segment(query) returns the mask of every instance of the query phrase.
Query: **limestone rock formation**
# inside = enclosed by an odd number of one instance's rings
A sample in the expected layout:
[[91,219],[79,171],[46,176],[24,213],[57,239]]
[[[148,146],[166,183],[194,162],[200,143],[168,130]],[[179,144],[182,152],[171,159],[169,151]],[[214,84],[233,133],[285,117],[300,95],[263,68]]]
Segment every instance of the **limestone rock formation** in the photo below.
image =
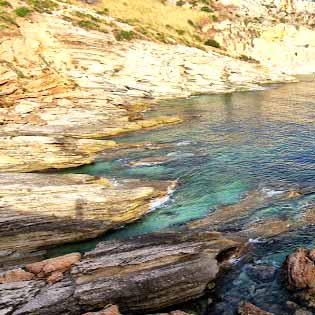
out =
[[[115,19],[97,13],[90,7],[82,8],[64,3],[50,15],[34,13],[27,19],[17,20],[17,35],[4,34],[0,39],[0,104],[0,133],[1,137],[0,154],[0,171],[25,172],[44,169],[73,167],[92,162],[98,153],[116,144],[112,142],[103,140],[123,133],[182,121],[177,117],[160,117],[149,119],[143,117],[141,108],[132,111],[130,106],[139,103],[149,103],[155,98],[186,97],[194,94],[227,92],[260,88],[260,84],[277,81],[290,81],[294,78],[277,71],[219,54],[210,50],[206,52],[196,48],[158,43],[138,39],[129,42],[116,40],[111,26],[118,23]],[[83,16],[92,16],[106,28],[98,31],[85,29],[73,24],[69,18],[74,11]],[[131,26],[120,23],[125,29]]]
[[[116,304],[122,312],[127,311],[135,311],[148,312],[195,298],[203,294],[209,282],[214,280],[218,273],[220,266],[240,244],[225,238],[222,234],[213,232],[205,232],[198,230],[190,231],[185,229],[177,232],[173,231],[142,236],[124,240],[116,240],[99,243],[96,249],[85,254],[80,261],[75,263],[72,267],[64,272],[64,278],[52,284],[47,284],[37,273],[36,279],[0,284],[0,310],[5,314],[23,315],[30,314],[70,314],[76,315],[97,309],[101,309],[112,303]],[[27,267],[30,271],[39,271],[40,267],[53,265],[54,272],[59,262],[69,261],[69,257],[61,257],[38,264],[33,268]]]
[[17,252],[27,253],[54,245],[94,238],[110,229],[119,227],[140,218],[150,210],[152,201],[167,196],[169,189],[174,188],[175,182],[147,182],[131,181],[115,185],[106,179],[86,175],[72,174],[63,175],[43,174],[12,174],[0,174],[0,252],[8,251],[8,255],[0,256],[0,262],[4,263],[11,258],[15,260]]

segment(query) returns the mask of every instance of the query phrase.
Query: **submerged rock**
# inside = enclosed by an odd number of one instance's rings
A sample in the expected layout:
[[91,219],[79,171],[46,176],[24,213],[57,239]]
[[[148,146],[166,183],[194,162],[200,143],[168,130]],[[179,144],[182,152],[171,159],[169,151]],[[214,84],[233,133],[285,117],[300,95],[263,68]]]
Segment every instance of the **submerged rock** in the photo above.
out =
[[256,282],[271,282],[275,279],[276,269],[276,268],[272,266],[260,265],[246,265],[245,267],[245,271],[248,276],[253,280]]
[[265,311],[261,309],[250,303],[246,302],[240,304],[239,309],[238,311],[239,315],[272,315],[274,314]]
[[[85,254],[80,262],[76,262],[74,266],[64,273],[64,278],[56,283],[48,284],[40,279],[11,283],[0,284],[0,309],[12,309],[8,314],[22,315],[31,314],[43,315],[48,314],[70,314],[77,315],[97,309],[106,308],[107,304],[115,303],[123,312],[148,312],[156,310],[201,296],[206,289],[208,283],[216,278],[225,253],[237,248],[241,244],[227,239],[221,233],[182,230],[178,232],[172,231],[142,236],[124,240],[118,240],[99,243],[96,249]],[[47,265],[47,261],[36,265],[41,267]],[[27,267],[40,272],[41,268],[33,268]],[[64,257],[58,259],[64,262]],[[172,315],[179,314],[172,311]],[[9,290],[14,290],[14,294]]]

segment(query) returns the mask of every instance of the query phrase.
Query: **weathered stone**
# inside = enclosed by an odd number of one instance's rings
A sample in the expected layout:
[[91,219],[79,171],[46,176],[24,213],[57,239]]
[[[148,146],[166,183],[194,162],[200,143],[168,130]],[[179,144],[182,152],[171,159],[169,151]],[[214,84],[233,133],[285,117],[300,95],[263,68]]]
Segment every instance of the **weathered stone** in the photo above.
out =
[[262,310],[254,305],[250,303],[246,302],[240,304],[239,309],[238,311],[240,315],[272,315],[272,313],[267,312],[263,310]]
[[16,282],[23,281],[25,281],[33,279],[35,277],[33,273],[27,272],[20,268],[18,269],[12,270],[0,273],[0,284]]
[[58,271],[54,272],[47,278],[47,283],[52,284],[56,283],[62,280],[63,280],[64,276],[63,278],[63,273]]
[[[31,314],[42,315],[49,314],[58,315],[62,314],[77,315],[97,309],[105,308],[100,314],[117,315],[117,308],[106,309],[109,304],[114,303],[122,310],[147,312],[196,298],[202,295],[209,282],[214,280],[222,263],[241,244],[227,239],[220,233],[196,230],[192,231],[183,229],[179,231],[171,231],[136,237],[120,241],[116,240],[99,243],[96,249],[85,254],[81,261],[72,266],[70,273],[64,273],[64,279],[52,284],[39,279],[6,284],[0,284],[0,309],[13,309],[13,315],[27,315]],[[40,273],[47,261],[42,264],[33,265],[32,271]],[[171,315],[178,315],[182,313],[171,312]]]
[[100,311],[96,312],[89,312],[82,315],[121,315],[119,309],[116,305],[111,305],[109,306],[108,306],[104,309]]
[[291,290],[301,289],[314,288],[315,286],[315,264],[309,255],[310,251],[308,249],[298,248],[295,252],[288,256],[284,264],[283,268],[285,276],[287,283],[287,287]]
[[52,285],[48,285],[42,289],[37,295],[30,299],[26,299],[27,303],[19,307],[14,311],[13,315],[21,315],[36,314],[40,315],[49,314],[53,315],[68,314],[80,314],[79,308],[73,296],[74,287],[71,281],[67,279]]
[[26,265],[25,267],[26,269],[34,274],[37,274],[42,273],[46,275],[57,271],[63,272],[70,269],[75,263],[79,262],[81,258],[81,254],[79,253],[73,253],[53,258],[49,259],[39,262],[31,264]]
[[86,253],[82,261],[72,268],[72,276],[76,283],[76,287],[74,295],[83,309],[92,310],[94,305],[103,306],[111,302],[119,305],[121,310],[136,311],[144,312],[154,310],[201,296],[206,288],[207,284],[215,278],[219,269],[219,264],[215,258],[223,252],[238,246],[237,242],[225,240],[219,233],[203,232],[183,230],[179,232],[160,233],[132,238],[128,240],[99,243],[94,251]]
[[[93,238],[109,230],[138,219],[151,210],[154,201],[159,200],[168,195],[168,190],[174,188],[175,182],[164,182],[154,181],[146,183],[132,180],[113,186],[108,179],[76,174],[71,175],[33,174],[1,174],[0,179],[0,251],[31,252],[53,245]],[[14,257],[9,252],[7,256],[0,256],[0,263],[7,260],[14,261]],[[16,261],[19,258],[15,255]]]

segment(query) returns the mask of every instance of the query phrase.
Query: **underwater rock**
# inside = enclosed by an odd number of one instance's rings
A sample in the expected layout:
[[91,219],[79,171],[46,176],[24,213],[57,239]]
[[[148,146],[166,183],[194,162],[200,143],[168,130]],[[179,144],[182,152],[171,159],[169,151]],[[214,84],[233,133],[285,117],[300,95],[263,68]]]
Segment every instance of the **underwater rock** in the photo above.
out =
[[253,280],[256,282],[272,282],[275,278],[276,268],[272,266],[258,265],[246,265],[245,267],[245,271],[248,276]]
[[[87,253],[68,272],[64,272],[64,276],[62,280],[52,284],[48,284],[40,279],[11,283],[0,284],[0,309],[12,308],[12,314],[16,315],[37,314],[35,315],[58,314],[77,315],[97,309],[105,308],[110,304],[114,303],[124,312],[149,312],[196,298],[202,295],[207,288],[207,284],[215,279],[224,260],[228,258],[227,252],[231,254],[242,244],[226,239],[221,233],[211,232],[180,230],[146,235],[123,240],[116,240],[99,243],[96,249]],[[40,271],[42,265],[46,265],[47,261],[32,270]],[[179,315],[178,310],[176,314],[172,311],[171,315]]]
[[244,302],[240,304],[238,311],[239,315],[272,315],[274,314],[265,311],[259,308],[252,304],[247,302]]
[[24,260],[28,255],[33,256],[35,251],[41,250],[50,246],[94,238],[107,231],[116,228],[140,218],[151,210],[153,202],[167,196],[170,189],[174,188],[176,182],[158,181],[144,182],[133,180],[113,185],[108,179],[85,175],[73,174],[21,174],[6,174],[0,174],[0,231],[0,266]]
[[165,157],[161,156],[162,157],[150,157],[141,159],[134,161],[132,161],[128,164],[133,167],[145,166],[149,166],[162,164],[167,162],[171,160],[170,159],[169,157]]
[[288,290],[306,289],[315,287],[315,262],[313,259],[314,255],[313,251],[303,248],[298,248],[295,252],[288,256],[283,266],[284,274],[286,281]]

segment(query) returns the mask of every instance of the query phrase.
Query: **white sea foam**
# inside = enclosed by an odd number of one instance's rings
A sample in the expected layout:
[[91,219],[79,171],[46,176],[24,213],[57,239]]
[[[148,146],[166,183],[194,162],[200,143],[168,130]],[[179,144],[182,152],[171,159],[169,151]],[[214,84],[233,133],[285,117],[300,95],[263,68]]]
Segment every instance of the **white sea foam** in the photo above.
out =
[[279,190],[276,190],[265,188],[262,189],[262,191],[269,197],[271,197],[282,194],[286,191]]
[[250,238],[248,242],[252,244],[257,244],[266,242],[265,241],[265,240],[261,238],[252,239]]
[[167,195],[159,198],[157,198],[151,201],[150,205],[150,209],[149,212],[151,212],[155,210],[164,206],[170,199],[172,195],[175,191],[175,185],[170,185],[172,186],[169,186],[167,191]]
[[186,146],[192,144],[192,142],[190,141],[183,141],[179,142],[175,145],[178,146]]

